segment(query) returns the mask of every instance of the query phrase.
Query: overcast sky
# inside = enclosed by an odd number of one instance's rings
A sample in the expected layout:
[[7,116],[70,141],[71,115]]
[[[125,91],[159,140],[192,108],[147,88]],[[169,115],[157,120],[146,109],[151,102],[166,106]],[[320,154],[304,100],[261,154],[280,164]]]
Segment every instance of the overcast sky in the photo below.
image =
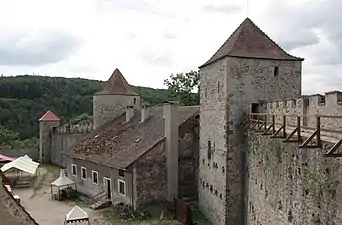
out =
[[7,75],[26,74],[36,74],[52,76],[79,77],[103,80],[107,80],[115,68],[119,68],[130,84],[158,88],[163,87],[163,80],[172,73],[183,72],[195,69],[209,59],[244,19],[248,15],[264,31],[282,47],[290,53],[305,58],[303,65],[303,88],[304,94],[323,92],[342,88],[342,39],[341,12],[342,0],[250,0],[248,13],[245,1],[236,0],[59,0],[13,0],[0,2],[0,73]]

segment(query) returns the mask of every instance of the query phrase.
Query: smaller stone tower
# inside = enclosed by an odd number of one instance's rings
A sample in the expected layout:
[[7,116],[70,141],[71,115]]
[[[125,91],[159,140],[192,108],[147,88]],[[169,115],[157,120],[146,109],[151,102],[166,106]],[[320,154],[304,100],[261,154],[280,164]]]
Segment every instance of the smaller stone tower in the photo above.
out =
[[99,92],[94,94],[93,99],[93,115],[94,129],[112,120],[118,116],[125,112],[126,107],[130,105],[134,106],[136,108],[140,108],[140,97],[133,89],[128,83],[122,74],[119,69],[115,69],[115,70],[107,82],[103,90]]
[[55,115],[52,111],[48,110],[39,120],[39,155],[40,161],[41,163],[50,162],[51,160],[51,132],[53,127],[58,127],[60,124],[60,118]]

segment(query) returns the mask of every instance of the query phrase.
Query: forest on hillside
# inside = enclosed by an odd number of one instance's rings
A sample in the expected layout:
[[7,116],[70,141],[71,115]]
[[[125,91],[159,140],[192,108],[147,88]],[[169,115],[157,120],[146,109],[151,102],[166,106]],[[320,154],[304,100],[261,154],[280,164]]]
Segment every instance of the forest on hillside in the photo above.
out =
[[[91,80],[79,78],[73,78],[53,77],[30,75],[20,75],[22,76],[4,77],[0,77],[0,145],[16,145],[33,145],[37,143],[39,129],[38,119],[49,109],[61,118],[63,122],[72,123],[78,123],[84,121],[88,121],[92,119],[92,97],[94,93],[102,89],[105,83],[102,81]],[[165,80],[165,84],[169,89],[156,89],[144,87],[134,87],[136,92],[138,92],[143,100],[148,101],[152,106],[159,105],[168,100],[177,100],[184,105],[199,104],[199,98],[197,94],[191,93],[189,90],[198,84],[198,79],[197,72],[190,72],[190,73],[171,75],[169,80]],[[184,82],[190,79],[195,79],[195,82]]]

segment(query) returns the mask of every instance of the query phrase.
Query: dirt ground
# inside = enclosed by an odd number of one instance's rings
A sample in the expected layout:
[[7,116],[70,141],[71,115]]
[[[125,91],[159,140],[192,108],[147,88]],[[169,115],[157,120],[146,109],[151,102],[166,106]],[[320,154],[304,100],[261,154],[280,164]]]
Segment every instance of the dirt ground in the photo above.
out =
[[[76,204],[72,202],[63,202],[52,200],[51,195],[49,183],[58,177],[57,172],[47,172],[47,168],[41,167],[39,169],[39,184],[34,188],[26,188],[14,189],[13,191],[21,197],[21,203],[25,208],[37,222],[41,225],[59,225],[64,224],[64,220],[65,216]],[[78,205],[87,212],[91,222],[91,224],[100,225],[105,225],[110,224],[104,220],[102,214],[98,211],[91,210],[89,207],[85,207]]]
[[[160,216],[148,219],[142,219],[130,217],[128,218],[123,218],[115,214],[111,209],[95,210],[90,209],[89,206],[80,200],[73,201],[62,201],[52,200],[50,186],[51,182],[59,177],[59,168],[51,165],[41,165],[38,169],[38,177],[35,182],[34,187],[30,188],[14,188],[14,193],[19,195],[21,199],[21,203],[34,219],[41,225],[60,225],[64,224],[65,215],[76,205],[77,205],[87,212],[92,225],[170,225],[179,225],[180,223],[165,216],[161,220]],[[195,220],[200,225],[211,225],[202,215],[198,215]]]

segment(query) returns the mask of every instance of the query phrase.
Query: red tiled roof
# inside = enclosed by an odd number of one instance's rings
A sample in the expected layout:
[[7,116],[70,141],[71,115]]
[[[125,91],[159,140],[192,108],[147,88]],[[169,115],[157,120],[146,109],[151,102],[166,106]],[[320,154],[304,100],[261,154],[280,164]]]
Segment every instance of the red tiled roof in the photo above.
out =
[[60,118],[55,115],[52,111],[48,110],[39,120],[40,121],[60,121]]
[[270,59],[281,60],[294,60],[303,61],[303,58],[296,57],[291,55],[287,53],[278,45],[270,38],[258,27],[247,17],[219,49],[207,62],[199,67],[201,68],[205,66],[215,62],[227,56],[235,57],[252,58]]
[[122,74],[119,69],[116,68],[107,82],[103,90],[95,94],[102,95],[100,94],[106,95],[104,94],[119,95],[138,95],[128,83]]
[[[125,119],[125,113],[105,125],[100,127],[87,135],[83,140],[79,142],[70,149],[62,153],[71,157],[117,168],[125,168],[132,164],[132,163],[158,143],[164,139],[165,133],[164,126],[163,109],[162,107],[150,108],[149,119],[142,123],[141,122],[141,116],[140,111],[136,110],[133,118],[127,123]],[[199,106],[180,106],[178,109],[178,124],[181,125],[189,119],[199,113]]]

